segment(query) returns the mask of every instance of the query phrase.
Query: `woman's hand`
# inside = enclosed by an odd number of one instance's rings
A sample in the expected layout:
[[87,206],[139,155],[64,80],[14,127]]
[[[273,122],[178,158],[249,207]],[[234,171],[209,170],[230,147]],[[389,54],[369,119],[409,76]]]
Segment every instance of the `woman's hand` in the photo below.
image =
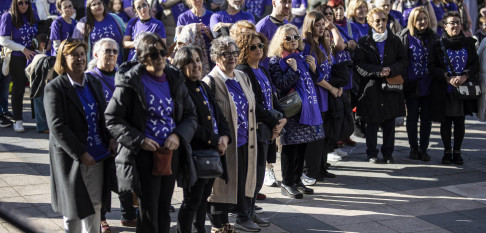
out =
[[388,67],[383,67],[381,72],[380,73],[380,77],[388,77],[390,74],[391,69]]
[[468,77],[467,75],[463,75],[461,76],[457,76],[458,81],[458,85],[462,85],[463,83],[467,81]]
[[200,29],[200,31],[208,37],[208,38],[213,39],[213,36],[211,32],[211,29],[207,26],[202,23],[199,23],[198,25]]
[[27,48],[24,48],[24,50],[22,52],[25,56],[27,59],[28,60],[32,59],[36,54],[35,52]]
[[326,20],[325,23],[325,25],[324,25],[326,29],[330,30],[334,28],[335,27],[334,23],[331,22]]
[[146,137],[143,142],[141,147],[142,147],[143,150],[150,151],[155,151],[160,147],[158,143],[155,141],[147,137]]
[[230,27],[233,25],[230,23],[224,23],[220,22],[218,23],[214,26],[212,30],[215,31],[215,32],[219,30],[223,27]]
[[338,88],[331,86],[331,89],[329,91],[333,96],[335,98],[339,97],[338,96],[339,88]]
[[347,43],[347,50],[350,51],[354,51],[356,49],[357,45],[355,40],[349,40]]
[[219,137],[218,144],[218,151],[221,157],[222,156],[225,154],[228,144],[229,139],[227,135]]
[[337,97],[341,97],[343,93],[343,87],[340,87],[339,90],[338,88]]
[[308,63],[309,66],[312,72],[314,73],[316,72],[316,68],[315,59],[313,56],[307,55],[305,59],[306,63]]
[[287,123],[287,119],[285,118],[283,118],[279,120],[278,124],[274,127],[273,131],[273,135],[271,140],[275,140],[279,135],[283,128],[286,124]]
[[165,140],[164,147],[168,149],[174,151],[172,150],[177,150],[179,146],[179,136],[177,134],[173,133],[171,134],[170,134],[168,138]]
[[80,158],[83,165],[88,166],[92,166],[96,164],[96,162],[92,156],[87,152],[86,152],[82,154],[81,158]]
[[297,64],[295,59],[294,58],[290,58],[286,60],[286,63],[295,71],[297,71]]

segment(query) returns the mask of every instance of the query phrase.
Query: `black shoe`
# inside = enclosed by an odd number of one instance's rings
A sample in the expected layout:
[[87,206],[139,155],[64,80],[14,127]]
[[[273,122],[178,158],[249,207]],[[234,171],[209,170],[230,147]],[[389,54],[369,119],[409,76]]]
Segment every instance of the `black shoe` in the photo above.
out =
[[420,156],[419,152],[417,148],[411,148],[410,153],[409,155],[410,159],[415,160],[419,160],[420,158]]
[[453,156],[452,161],[453,163],[459,165],[463,165],[464,163],[463,159],[461,155],[461,151],[459,150],[454,150],[453,152]]
[[444,153],[444,155],[442,159],[442,164],[451,164],[452,160],[452,151],[450,150],[445,150]]
[[305,186],[302,182],[299,182],[295,184],[295,188],[300,192],[303,194],[314,194],[314,190]]
[[261,227],[266,227],[270,225],[270,222],[267,220],[260,218],[261,217],[257,214],[255,213],[251,215],[251,218],[254,223]]
[[281,194],[285,196],[289,196],[289,197],[297,199],[301,199],[303,198],[303,194],[293,186],[286,186],[288,185],[281,184]]
[[321,174],[323,178],[336,178],[336,175],[327,171],[325,171]]
[[428,160],[429,162],[431,158],[430,157],[427,152],[427,149],[420,149],[419,151],[419,155],[421,160],[427,162]]
[[0,115],[0,126],[1,128],[5,128],[9,127],[14,123],[4,115]]
[[329,170],[329,169],[331,166],[331,164],[326,162],[325,169],[323,170]]
[[14,121],[14,117],[13,117],[12,113],[8,112],[6,113],[5,113],[2,115],[8,119],[13,122]]
[[379,158],[376,156],[370,156],[372,157],[368,157],[368,161],[371,163],[376,164],[380,162]]
[[387,164],[394,164],[395,162],[393,156],[389,155],[391,156],[384,156],[384,158],[383,162]]

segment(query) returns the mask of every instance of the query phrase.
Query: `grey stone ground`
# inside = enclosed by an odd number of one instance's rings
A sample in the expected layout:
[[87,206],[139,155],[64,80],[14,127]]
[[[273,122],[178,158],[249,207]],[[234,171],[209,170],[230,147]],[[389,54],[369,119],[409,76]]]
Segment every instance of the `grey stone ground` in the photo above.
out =
[[[486,232],[486,124],[471,117],[467,120],[465,141],[463,147],[464,166],[442,165],[440,161],[443,152],[439,132],[439,124],[433,124],[433,132],[431,137],[430,154],[433,159],[429,162],[413,161],[408,158],[408,144],[405,127],[397,127],[395,157],[397,163],[392,165],[378,164],[369,164],[366,160],[364,140],[355,138],[359,142],[357,146],[343,148],[351,154],[342,161],[333,163],[332,171],[339,177],[321,182],[314,186],[315,194],[306,196],[300,200],[291,200],[281,195],[279,188],[264,187],[262,191],[267,195],[267,200],[257,202],[264,210],[263,217],[269,219],[273,225],[263,228],[262,232],[447,232]],[[48,135],[35,133],[35,124],[30,115],[30,105],[26,104],[24,115],[27,132],[20,134],[14,133],[12,128],[0,129],[0,208],[7,210],[34,224],[41,232],[63,232],[61,215],[53,212],[50,206],[48,145]],[[113,232],[135,232],[134,228],[121,227],[120,222],[119,202],[115,193],[113,199],[113,211],[107,215]],[[19,231],[0,218],[0,232],[17,232]],[[182,189],[176,189],[172,201],[177,210],[182,200]],[[172,229],[175,233],[176,213],[172,213]],[[276,168],[277,177],[280,177],[279,163]]]

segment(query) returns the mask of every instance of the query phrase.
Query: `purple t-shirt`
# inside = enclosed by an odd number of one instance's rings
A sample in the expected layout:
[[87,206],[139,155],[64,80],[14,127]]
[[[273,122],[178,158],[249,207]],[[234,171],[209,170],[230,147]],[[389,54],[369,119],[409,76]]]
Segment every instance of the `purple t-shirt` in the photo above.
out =
[[[182,0],[181,2],[180,2],[176,4],[171,7],[171,11],[173,15],[175,21],[177,22],[179,15],[180,15],[184,12],[188,10],[188,9],[183,2]],[[169,0],[164,0],[161,2],[166,2]]]
[[[319,75],[320,75],[317,81],[315,82],[317,83],[321,82],[323,80],[329,81],[331,77],[331,71],[333,60],[334,60],[331,55],[331,61],[330,61],[326,58],[321,64],[317,64],[317,58],[316,61],[316,66],[319,71]],[[318,85],[315,85],[316,97],[318,101],[319,108],[321,112],[327,112],[328,110],[328,90]],[[316,58],[315,52],[311,52],[311,47],[309,43],[305,42],[304,45],[305,45],[303,53],[304,56],[310,55]],[[327,55],[325,49],[320,44],[320,48],[324,53],[327,58]]]
[[[71,24],[69,24],[60,16],[52,22],[51,27],[50,37],[51,41],[58,40],[62,41],[61,42],[67,38],[71,38],[77,22],[73,18]],[[56,52],[52,46],[51,54],[52,56],[56,56]]]
[[220,22],[225,23],[235,23],[238,21],[243,20],[247,20],[252,23],[256,23],[255,22],[254,16],[250,13],[245,11],[241,11],[234,15],[230,15],[225,11],[220,11],[213,14],[210,19],[210,25],[211,29],[218,23]]
[[[447,54],[449,58],[451,66],[452,66],[454,70],[450,70],[450,66],[446,66],[448,72],[454,75],[454,74],[458,75],[462,75],[463,72],[466,66],[466,64],[468,57],[467,49],[464,47],[463,49],[457,50],[447,49]],[[454,88],[452,85],[448,84],[447,87],[447,92],[453,92]],[[447,59],[445,56],[444,59],[445,64],[447,64]]]
[[239,83],[233,79],[228,79],[225,83],[232,98],[235,104],[237,112],[237,121],[238,125],[237,132],[237,148],[247,143],[248,139],[248,102],[246,97]]
[[[300,29],[302,26],[304,21],[305,15],[303,16],[297,16],[293,18],[292,23]],[[293,0],[292,3],[292,8],[300,8],[302,4],[303,5],[304,5],[306,9],[308,6],[307,0]]]
[[432,79],[429,75],[427,63],[427,60],[429,52],[427,48],[428,47],[424,47],[419,39],[408,34],[409,47],[408,48],[409,61],[408,70],[408,80],[418,80],[419,94],[421,96],[425,96],[430,94],[430,87]]
[[381,41],[383,42],[376,42],[376,46],[377,46],[379,52],[380,60],[381,64],[383,65],[384,52],[385,46],[386,41]]
[[209,10],[206,10],[203,16],[201,17],[196,16],[191,10],[188,10],[181,14],[180,14],[177,20],[177,26],[181,26],[186,25],[193,23],[202,23],[207,26],[211,25],[210,24],[210,17],[215,13]]
[[[270,15],[266,16],[262,19],[256,24],[256,28],[257,32],[262,33],[270,42],[273,37],[279,26],[272,22],[270,18]],[[285,18],[283,24],[285,24],[289,23]]]
[[[200,92],[202,93],[204,99],[210,113],[212,121],[213,127],[213,132],[216,134],[218,134],[218,128],[217,123],[215,117],[214,111],[214,107],[209,100],[209,99],[205,91]],[[202,86],[200,86],[198,87],[202,90],[204,90]]]
[[[137,17],[138,18],[133,18],[128,22],[125,34],[125,36],[131,36],[132,40],[135,40],[136,36],[142,32],[150,32],[158,34],[162,38],[166,38],[166,35],[165,28],[162,22],[154,18],[152,18],[148,21],[144,23]],[[129,61],[136,57],[136,50],[131,48],[128,57]]]
[[[106,16],[101,22],[95,21],[94,27],[90,34],[90,47],[93,48],[94,44],[99,40],[103,38],[110,38],[115,40],[118,44],[122,44],[123,35],[115,19],[109,14],[106,15]],[[118,56],[117,60],[117,64],[120,65],[123,61],[122,53],[119,53]]]
[[361,24],[357,22],[352,22],[352,24],[356,25],[358,28],[361,34],[361,36],[365,36],[368,35],[369,29],[369,25],[367,23]]
[[[31,43],[38,31],[37,26],[37,22],[32,26],[29,24],[27,16],[24,14],[22,17],[24,24],[20,28],[16,28],[13,24],[11,14],[8,12],[3,14],[0,20],[0,36],[11,36],[12,41],[19,44],[31,49]],[[20,56],[24,57],[25,55],[20,51],[12,51],[12,55],[16,56]]]
[[272,109],[272,87],[270,83],[268,78],[262,70],[261,68],[255,69],[252,68],[253,71],[259,84],[263,94],[264,100],[263,107],[264,105],[265,110],[268,110]]
[[91,75],[99,79],[102,85],[104,95],[107,102],[107,104],[110,100],[112,98],[115,87],[115,75],[106,75],[101,72],[96,66],[92,71],[89,72]]
[[0,3],[0,16],[9,11],[12,1],[13,0],[3,0],[2,3],[1,5]]
[[257,18],[261,18],[264,12],[266,6],[272,5],[272,0],[246,0],[246,11],[250,12],[251,13]]
[[88,127],[87,146],[87,151],[97,162],[110,154],[107,145],[103,141],[101,137],[99,123],[100,116],[99,107],[97,102],[90,89],[88,85],[84,85],[83,87],[77,86],[75,88],[79,98],[82,104],[83,109],[85,113]]
[[141,80],[144,87],[145,96],[147,104],[148,114],[145,132],[145,136],[152,139],[161,145],[164,145],[166,138],[172,133],[176,126],[176,125],[172,117],[174,111],[173,100],[171,96],[169,85],[165,74],[161,78],[156,78],[151,76],[146,72],[141,76]]
[[49,14],[52,15],[57,15],[59,16],[60,14],[56,7],[56,3],[55,2],[53,3],[49,3]]

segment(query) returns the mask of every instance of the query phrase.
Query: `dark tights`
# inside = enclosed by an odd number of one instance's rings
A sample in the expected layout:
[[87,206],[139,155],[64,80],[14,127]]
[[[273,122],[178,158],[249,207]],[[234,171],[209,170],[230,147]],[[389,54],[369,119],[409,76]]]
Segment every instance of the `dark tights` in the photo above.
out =
[[456,117],[445,117],[444,121],[442,121],[440,128],[440,132],[442,141],[444,145],[444,149],[447,150],[451,150],[452,132],[452,124],[454,124],[454,144],[453,149],[456,150],[460,150],[462,145],[463,140],[465,135],[465,117],[463,116],[458,116]]

